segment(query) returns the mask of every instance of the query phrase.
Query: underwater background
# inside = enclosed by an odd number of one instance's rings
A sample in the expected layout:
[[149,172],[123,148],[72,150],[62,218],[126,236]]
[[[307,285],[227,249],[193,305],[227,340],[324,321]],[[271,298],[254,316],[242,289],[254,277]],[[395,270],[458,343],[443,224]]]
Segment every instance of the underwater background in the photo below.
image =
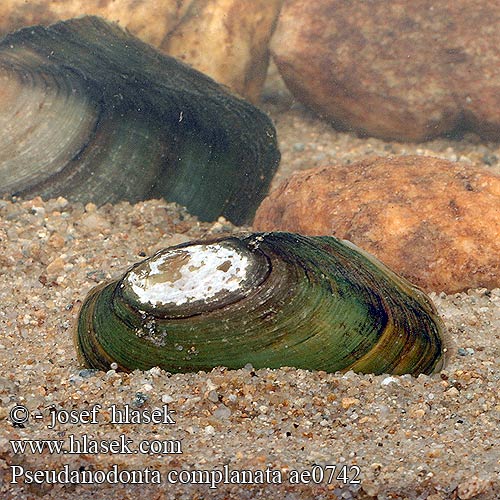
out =
[[[496,499],[500,493],[499,415],[500,269],[500,6],[484,0],[445,2],[425,1],[298,0],[32,1],[7,0],[0,8],[0,347],[0,496],[7,499],[58,498],[133,498],[140,494],[155,498]],[[369,374],[251,366],[179,373],[158,368],[124,373],[112,364],[102,371],[83,366],[73,342],[82,302],[94,287],[121,278],[128,267],[167,247],[264,231],[282,231],[350,240],[427,293],[443,321],[447,364],[434,375]],[[108,442],[126,434],[136,448],[140,442],[166,442],[167,449],[145,453],[60,453],[16,452],[11,441],[55,439],[67,443],[70,435]],[[30,481],[29,471],[63,471],[81,471],[157,471],[162,483],[94,482]],[[149,412],[167,407],[175,412],[175,423],[110,423],[110,405]],[[171,471],[222,471],[225,465],[235,476],[213,488],[192,476],[181,482]],[[97,423],[68,422],[48,428],[54,411],[86,411],[101,404]],[[28,421],[14,426],[10,412],[16,406],[28,408]],[[237,471],[261,471],[264,478],[245,485]],[[233,337],[231,348],[244,354],[253,344]],[[197,356],[188,340],[181,354]],[[343,474],[328,479],[333,466]],[[167,447],[179,444],[182,454]],[[298,481],[294,471],[307,472]],[[264,472],[275,472],[274,483]]]

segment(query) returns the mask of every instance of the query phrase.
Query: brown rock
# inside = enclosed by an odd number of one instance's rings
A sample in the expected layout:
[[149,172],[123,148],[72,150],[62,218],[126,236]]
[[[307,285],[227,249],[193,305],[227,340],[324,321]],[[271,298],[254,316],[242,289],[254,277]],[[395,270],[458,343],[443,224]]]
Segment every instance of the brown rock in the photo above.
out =
[[316,1],[288,0],[284,5],[271,46],[274,59],[286,83],[295,96],[341,127],[385,139],[419,141],[428,139],[460,127],[473,129],[485,138],[500,139],[500,29],[500,3],[486,0],[457,0],[453,2],[387,0],[320,0]]
[[51,247],[55,249],[59,250],[63,248],[65,244],[65,240],[63,236],[55,231],[49,238],[47,244]]
[[283,0],[257,0],[251,3],[244,0],[127,0],[120,1],[108,0],[35,0],[28,2],[24,0],[6,0],[0,4],[0,36],[25,26],[37,24],[47,25],[57,21],[85,15],[97,15],[116,22],[145,41],[182,60],[240,94],[254,101],[258,99],[266,74],[268,62],[268,44]]
[[424,289],[451,293],[475,287],[495,288],[500,286],[500,177],[481,168],[428,157],[403,156],[391,158],[376,158],[345,166],[326,167],[304,171],[293,175],[266,198],[257,212],[254,224],[256,230],[283,230],[312,235],[332,235],[349,240],[376,256],[388,266]]

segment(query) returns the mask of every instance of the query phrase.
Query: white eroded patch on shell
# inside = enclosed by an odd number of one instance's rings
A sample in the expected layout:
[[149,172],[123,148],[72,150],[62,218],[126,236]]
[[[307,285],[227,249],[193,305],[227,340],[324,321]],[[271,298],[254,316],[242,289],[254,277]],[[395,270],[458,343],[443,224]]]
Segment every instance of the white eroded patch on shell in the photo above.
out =
[[147,261],[130,271],[126,278],[125,283],[130,286],[133,292],[138,298],[139,302],[155,306],[170,305],[181,305],[201,300],[209,301],[223,292],[235,292],[247,278],[248,267],[250,263],[248,257],[231,247],[218,244],[199,244],[179,249],[168,250],[159,254],[154,259]]

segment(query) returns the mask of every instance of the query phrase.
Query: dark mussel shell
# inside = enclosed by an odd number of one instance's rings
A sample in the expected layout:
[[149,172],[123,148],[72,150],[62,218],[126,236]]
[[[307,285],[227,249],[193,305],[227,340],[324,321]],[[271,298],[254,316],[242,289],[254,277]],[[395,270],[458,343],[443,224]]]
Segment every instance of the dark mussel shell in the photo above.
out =
[[222,215],[237,224],[249,221],[266,193],[279,161],[275,129],[266,115],[250,104],[234,96],[208,77],[171,57],[165,56],[115,25],[97,17],[83,17],[45,27],[39,26],[28,27],[7,36],[0,43],[0,194],[12,194],[29,197],[38,195],[47,198],[63,196],[71,200],[101,204],[123,200],[135,201],[158,197],[184,205],[202,220],[213,220]]

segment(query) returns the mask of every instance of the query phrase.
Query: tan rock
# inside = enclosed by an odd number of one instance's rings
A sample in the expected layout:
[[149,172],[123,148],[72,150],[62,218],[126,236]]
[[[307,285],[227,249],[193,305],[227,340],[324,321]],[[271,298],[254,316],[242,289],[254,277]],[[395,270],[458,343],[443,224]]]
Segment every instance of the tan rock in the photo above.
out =
[[175,26],[179,19],[183,17],[196,0],[165,1],[157,0],[123,0],[119,1],[109,0],[35,0],[27,2],[23,0],[4,0],[0,6],[0,34],[5,34],[25,26],[37,24],[47,25],[57,21],[85,15],[96,15],[118,23],[145,41],[155,46],[159,47]]
[[56,258],[49,263],[46,268],[47,273],[50,275],[58,274],[64,270],[65,261],[64,256],[61,256]]
[[472,129],[484,137],[498,140],[500,136],[500,32],[500,3],[487,0],[457,0],[453,2],[436,2],[432,0],[406,1],[364,0],[288,0],[284,5],[271,46],[274,59],[287,85],[296,97],[342,128],[386,139],[421,141],[461,127]]
[[282,0],[212,0],[197,3],[196,8],[191,8],[191,16],[185,16],[162,47],[170,54],[186,62],[254,102],[258,101],[266,77],[269,58],[269,42],[280,12]]
[[268,62],[268,44],[278,16],[283,0],[258,0],[251,2],[244,0],[130,0],[119,1],[109,0],[35,0],[28,2],[24,0],[6,0],[0,4],[0,37],[24,26],[39,24],[47,25],[57,21],[85,15],[97,15],[116,22],[145,41],[182,60],[240,94],[254,101],[258,99],[266,74]]
[[49,238],[47,244],[51,247],[59,250],[63,248],[65,244],[65,240],[63,236],[55,231]]
[[347,397],[346,398],[342,398],[341,403],[342,407],[345,409],[349,409],[350,407],[358,405],[360,402],[361,401],[357,398]]
[[88,231],[105,232],[111,230],[111,225],[109,221],[96,212],[90,212],[90,213],[83,215],[80,220],[80,224],[84,229]]
[[255,230],[283,230],[312,235],[332,235],[352,241],[377,257],[392,269],[426,290],[443,291],[450,293],[477,287],[495,288],[500,286],[500,177],[482,168],[429,157],[402,156],[390,158],[376,158],[345,166],[322,167],[297,173],[283,183],[265,199],[258,211],[254,223]]

